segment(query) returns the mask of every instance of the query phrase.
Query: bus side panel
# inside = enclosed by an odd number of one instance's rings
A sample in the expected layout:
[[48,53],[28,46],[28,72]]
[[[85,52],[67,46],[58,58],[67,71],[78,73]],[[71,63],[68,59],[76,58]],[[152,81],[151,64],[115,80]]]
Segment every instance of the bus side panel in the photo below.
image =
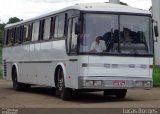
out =
[[[12,80],[12,71],[11,73],[12,69],[12,63],[8,62],[6,62],[6,70],[3,68],[3,78],[7,80]],[[4,72],[4,70],[5,70],[5,71]],[[6,75],[5,73],[6,72]]]
[[46,85],[51,86],[52,84],[53,81],[54,83],[53,76],[54,76],[53,71],[51,68],[52,68],[52,64],[51,63],[47,63],[43,62],[44,63],[22,63],[21,66],[22,70],[20,72],[22,78],[21,82],[33,84]]
[[2,56],[3,60],[2,58],[3,62],[3,78],[7,80],[12,80],[11,76],[12,64],[12,63],[6,60],[8,55],[7,55],[6,51],[7,53],[7,48],[3,48],[3,55]]
[[[10,64],[7,64],[8,72],[7,76],[11,76],[11,68],[13,63],[19,64],[18,65],[18,81],[21,82],[26,83],[43,85],[50,86],[55,86],[54,81],[55,70],[57,66],[58,63],[66,64],[67,66],[70,70],[71,71],[68,76],[66,76],[66,81],[65,79],[66,85],[66,87],[73,88],[75,88],[75,85],[79,86],[78,85],[77,81],[76,83],[75,81],[78,76],[77,77],[77,72],[75,69],[76,66],[77,68],[77,62],[71,62],[68,60],[73,59],[78,59],[71,56],[67,56],[66,51],[65,44],[65,40],[61,40],[59,41],[55,41],[39,43],[32,44],[22,45],[11,47],[4,48],[4,57],[7,62],[10,62]],[[71,73],[74,69],[75,73]],[[72,67],[72,68],[70,67],[71,65]],[[70,75],[70,79],[69,77]]]

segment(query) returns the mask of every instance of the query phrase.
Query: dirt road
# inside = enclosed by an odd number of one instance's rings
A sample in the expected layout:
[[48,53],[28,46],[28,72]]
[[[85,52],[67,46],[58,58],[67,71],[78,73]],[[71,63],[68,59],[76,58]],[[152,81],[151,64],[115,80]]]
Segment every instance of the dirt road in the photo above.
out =
[[77,94],[75,98],[72,99],[72,101],[63,101],[52,93],[52,89],[43,87],[33,87],[29,90],[22,92],[17,92],[12,89],[12,83],[9,81],[0,80],[0,107],[9,107],[28,108],[132,108],[140,108],[138,107],[145,108],[156,108],[160,107],[160,88],[154,88],[151,90],[129,90],[125,99],[121,100],[118,100],[113,97],[107,97],[102,95],[102,92],[92,93],[81,93]]

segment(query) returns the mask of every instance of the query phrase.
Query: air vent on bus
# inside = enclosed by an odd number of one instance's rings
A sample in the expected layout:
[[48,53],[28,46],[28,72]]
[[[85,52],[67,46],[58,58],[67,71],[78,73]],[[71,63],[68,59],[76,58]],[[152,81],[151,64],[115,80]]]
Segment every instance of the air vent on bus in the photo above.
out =
[[5,59],[3,63],[4,67],[3,65],[4,69],[3,72],[4,70],[4,77],[8,76],[7,75],[7,68],[6,61]]

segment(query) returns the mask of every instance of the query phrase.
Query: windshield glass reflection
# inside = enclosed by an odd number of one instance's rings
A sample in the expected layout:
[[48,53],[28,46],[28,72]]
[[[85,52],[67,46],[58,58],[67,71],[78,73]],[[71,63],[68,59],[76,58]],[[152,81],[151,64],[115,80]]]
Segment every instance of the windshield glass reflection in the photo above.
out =
[[83,34],[80,39],[80,52],[95,53],[110,53],[139,54],[152,54],[153,51],[152,46],[152,41],[150,37],[150,18],[145,16],[135,16],[121,15],[118,20],[118,15],[100,14],[85,14],[84,17],[84,27]]

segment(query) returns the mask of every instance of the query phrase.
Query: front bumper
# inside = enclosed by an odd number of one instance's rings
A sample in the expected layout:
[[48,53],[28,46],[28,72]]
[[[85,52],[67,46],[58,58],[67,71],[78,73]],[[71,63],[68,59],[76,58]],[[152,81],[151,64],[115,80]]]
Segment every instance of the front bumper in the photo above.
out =
[[153,83],[152,78],[144,77],[133,77],[135,78],[131,77],[88,77],[80,76],[78,79],[79,84],[78,82],[79,89],[102,89],[100,90],[105,89],[124,89],[135,88],[139,88],[150,89],[153,85]]

